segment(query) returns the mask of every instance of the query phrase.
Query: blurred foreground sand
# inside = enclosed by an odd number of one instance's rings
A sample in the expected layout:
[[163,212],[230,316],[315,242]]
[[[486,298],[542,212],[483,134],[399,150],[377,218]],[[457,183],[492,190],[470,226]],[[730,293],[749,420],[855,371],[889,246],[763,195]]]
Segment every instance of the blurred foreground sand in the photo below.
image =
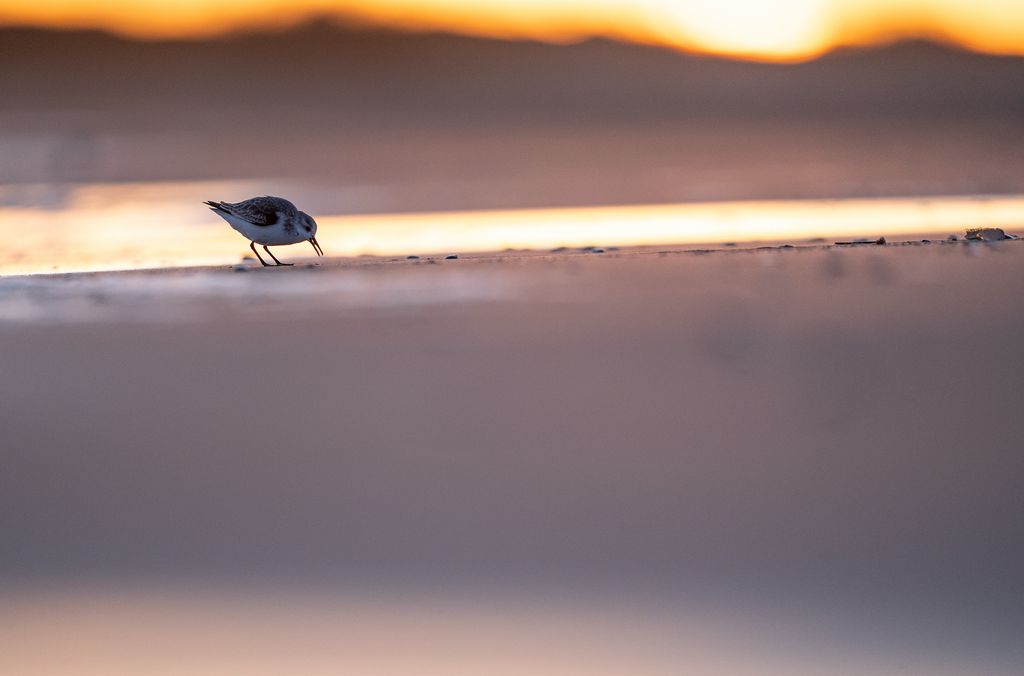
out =
[[[974,666],[953,673],[1010,673],[1021,666],[1024,458],[1019,419],[1024,403],[1024,243],[991,246],[957,243],[662,253],[656,248],[589,254],[501,254],[428,261],[361,259],[288,270],[190,270],[0,280],[0,351],[4,356],[0,409],[0,530],[5,540],[0,585],[59,588],[127,580],[182,585],[259,580],[283,583],[491,590],[583,587],[614,595],[651,595],[670,605],[674,594],[698,593],[713,602],[809,605],[860,618],[896,643],[925,647],[931,665],[953,653]],[[842,668],[824,647],[817,655],[838,673],[892,673],[874,668]]]

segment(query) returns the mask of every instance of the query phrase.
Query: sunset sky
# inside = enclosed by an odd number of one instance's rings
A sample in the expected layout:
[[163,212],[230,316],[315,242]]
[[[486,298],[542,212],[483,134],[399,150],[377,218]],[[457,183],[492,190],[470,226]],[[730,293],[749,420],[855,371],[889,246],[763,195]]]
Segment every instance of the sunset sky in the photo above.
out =
[[406,28],[450,30],[469,34],[564,41],[593,36],[609,36],[644,42],[662,43],[699,51],[767,59],[798,59],[813,56],[838,45],[917,37],[940,38],[978,51],[1024,55],[1024,2],[1018,0],[746,0],[472,0],[103,0],[0,0],[0,24],[103,28],[143,38],[203,37],[248,27],[285,26],[316,15],[333,15]]

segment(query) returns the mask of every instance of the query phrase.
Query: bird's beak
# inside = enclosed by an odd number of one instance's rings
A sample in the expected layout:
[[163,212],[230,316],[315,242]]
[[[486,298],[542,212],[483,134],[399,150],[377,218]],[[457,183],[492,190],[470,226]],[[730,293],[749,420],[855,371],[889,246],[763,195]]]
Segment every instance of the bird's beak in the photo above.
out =
[[310,242],[316,252],[318,256],[325,256],[314,235],[313,237],[310,237],[308,241]]

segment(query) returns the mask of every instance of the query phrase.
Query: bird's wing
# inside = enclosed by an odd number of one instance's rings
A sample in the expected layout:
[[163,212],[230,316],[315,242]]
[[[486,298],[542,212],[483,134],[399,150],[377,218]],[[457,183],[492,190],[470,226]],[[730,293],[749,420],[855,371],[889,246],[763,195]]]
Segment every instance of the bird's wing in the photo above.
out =
[[279,214],[283,214],[286,218],[296,216],[298,212],[294,204],[283,198],[268,196],[262,196],[236,203],[216,202],[205,202],[215,211],[222,211],[237,217],[257,226],[268,226],[276,224],[279,219]]

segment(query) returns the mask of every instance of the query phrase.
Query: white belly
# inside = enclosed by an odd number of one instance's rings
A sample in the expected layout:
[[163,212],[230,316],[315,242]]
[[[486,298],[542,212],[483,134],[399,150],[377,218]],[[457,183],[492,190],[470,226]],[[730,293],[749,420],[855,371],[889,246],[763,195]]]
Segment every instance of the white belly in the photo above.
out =
[[247,239],[262,245],[284,245],[298,243],[309,239],[300,235],[297,230],[290,232],[280,225],[262,226],[255,225],[231,215],[218,212],[233,228]]

